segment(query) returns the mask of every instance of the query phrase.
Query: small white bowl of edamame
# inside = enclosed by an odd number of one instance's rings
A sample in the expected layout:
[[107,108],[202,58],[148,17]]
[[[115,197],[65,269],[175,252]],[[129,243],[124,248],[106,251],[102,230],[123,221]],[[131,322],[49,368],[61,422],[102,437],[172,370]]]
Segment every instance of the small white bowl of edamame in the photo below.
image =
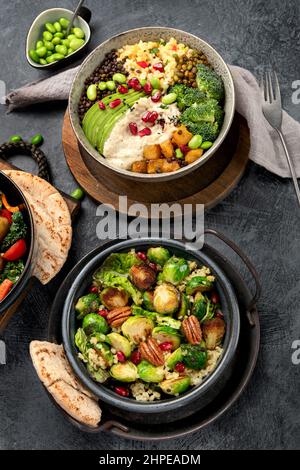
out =
[[79,14],[74,20],[73,27],[68,37],[66,33],[67,27],[73,14],[71,10],[60,8],[54,8],[46,10],[40,13],[33,22],[27,35],[26,44],[26,57],[28,62],[32,67],[39,68],[50,68],[66,64],[72,60],[77,59],[79,54],[86,48],[91,36],[91,31],[88,23],[92,13],[85,7],[81,7]]

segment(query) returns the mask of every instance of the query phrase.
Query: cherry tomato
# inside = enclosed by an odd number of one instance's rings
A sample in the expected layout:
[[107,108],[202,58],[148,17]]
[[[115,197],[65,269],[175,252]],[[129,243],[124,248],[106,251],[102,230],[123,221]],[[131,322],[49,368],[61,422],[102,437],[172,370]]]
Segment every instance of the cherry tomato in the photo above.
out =
[[26,243],[24,239],[21,239],[16,242],[1,256],[8,261],[14,261],[22,257],[26,252],[27,246],[26,248]]

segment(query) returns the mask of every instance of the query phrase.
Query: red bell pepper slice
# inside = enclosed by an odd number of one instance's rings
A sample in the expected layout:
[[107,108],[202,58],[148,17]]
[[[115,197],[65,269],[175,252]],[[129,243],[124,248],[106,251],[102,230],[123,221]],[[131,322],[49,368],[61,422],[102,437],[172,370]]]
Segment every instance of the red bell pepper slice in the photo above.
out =
[[20,239],[11,246],[2,256],[5,260],[9,261],[13,261],[17,260],[23,256],[26,252],[27,246],[26,248],[26,243],[24,239]]

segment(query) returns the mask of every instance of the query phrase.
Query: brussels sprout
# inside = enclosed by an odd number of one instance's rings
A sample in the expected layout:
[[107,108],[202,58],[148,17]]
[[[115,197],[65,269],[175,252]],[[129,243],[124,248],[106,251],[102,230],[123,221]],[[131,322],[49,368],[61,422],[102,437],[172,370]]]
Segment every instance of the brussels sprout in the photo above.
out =
[[164,378],[164,371],[163,367],[156,367],[151,364],[147,361],[143,360],[138,366],[137,369],[139,377],[139,378],[145,382],[153,383],[157,383],[161,382]]
[[178,312],[177,311],[177,316],[178,318],[182,318],[188,314],[189,306],[190,308],[190,303],[187,295],[183,293],[181,293],[181,297],[180,308]]
[[166,262],[161,273],[160,280],[171,283],[172,284],[177,285],[182,282],[185,277],[190,273],[190,268],[187,260],[173,256]]
[[196,292],[200,291],[201,292],[207,291],[212,289],[213,285],[213,283],[211,280],[204,276],[194,276],[187,282],[186,287],[186,292],[188,295],[192,295]]
[[79,298],[75,306],[75,310],[78,315],[77,318],[80,319],[82,318],[89,313],[93,312],[97,312],[100,306],[99,296],[95,293],[90,293],[80,298]]
[[75,343],[80,352],[85,356],[87,351],[87,343],[88,341],[87,336],[82,328],[79,328],[76,333],[75,336]]
[[167,360],[166,364],[169,369],[172,370],[173,370],[177,363],[182,361],[183,358],[182,351],[181,347],[172,352],[172,353]]
[[106,287],[100,294],[100,298],[101,302],[104,306],[110,310],[114,309],[115,308],[127,306],[129,298],[128,295],[125,291],[125,290],[113,287]]
[[146,290],[150,288],[156,281],[156,273],[152,268],[145,264],[144,265],[132,266],[129,273],[130,277],[131,280],[136,287],[141,290]]
[[195,298],[192,310],[192,314],[196,316],[200,321],[204,318],[207,312],[208,303],[208,299],[200,292],[196,292]]
[[139,316],[135,316],[127,319],[122,325],[121,329],[123,334],[133,343],[137,344],[142,341],[145,341],[146,339],[151,333],[154,327],[154,325],[151,319]]
[[164,317],[157,316],[156,319],[156,321],[159,325],[164,326],[170,327],[176,330],[180,330],[181,326],[181,322],[178,320],[173,319],[172,317],[162,316]]
[[225,333],[225,323],[223,319],[215,316],[212,320],[206,321],[202,325],[202,330],[207,349],[212,350],[221,343]]
[[105,342],[106,340],[106,338],[105,334],[100,333],[96,332],[96,333],[94,332],[90,335],[89,340],[90,344],[94,345],[101,342]]
[[169,250],[161,246],[157,246],[159,247],[150,247],[147,252],[147,256],[150,261],[155,263],[163,267],[167,261],[168,261],[171,256]]
[[178,333],[178,331],[170,327],[164,326],[158,326],[153,329],[152,333],[152,337],[160,344],[165,342],[169,342],[172,343],[173,347],[172,348],[173,350],[177,349],[180,345],[181,341],[181,337]]
[[142,302],[142,295],[140,291],[132,284],[128,278],[123,275],[119,275],[114,272],[104,271],[100,278],[95,278],[95,282],[98,282],[101,286],[108,287],[115,287],[123,289],[132,299],[135,304],[140,305]]
[[109,331],[109,327],[107,321],[101,316],[97,314],[93,313],[90,313],[85,316],[83,320],[82,327],[86,334],[90,335],[97,332],[105,334]]
[[124,357],[129,357],[131,353],[131,347],[129,341],[121,335],[117,333],[111,333],[107,335],[107,338],[112,347],[118,351],[120,351],[126,356]]
[[134,382],[137,380],[138,376],[137,368],[132,362],[128,361],[127,361],[123,363],[118,363],[112,366],[110,370],[110,373],[113,378],[119,381],[124,382]]
[[90,375],[95,381],[99,383],[103,383],[109,378],[109,374],[107,371],[100,368],[97,370],[96,370],[89,364],[87,364],[87,369]]
[[187,367],[193,369],[201,369],[205,367],[207,363],[207,351],[200,345],[183,344],[181,347],[182,355],[182,361],[186,366]]
[[153,300],[154,293],[151,291],[145,291],[143,294],[143,306],[144,306],[146,310],[150,311],[154,311]]
[[105,272],[112,272],[122,274],[127,274],[132,266],[136,264],[137,265],[143,263],[137,256],[135,252],[130,252],[128,253],[113,253],[108,256],[105,260],[100,269],[97,270],[94,274],[94,280],[97,282],[102,281]]
[[179,292],[172,284],[166,283],[157,286],[154,292],[153,303],[155,311],[161,314],[171,315],[176,312],[179,306],[180,296]]
[[157,313],[155,312],[146,310],[138,306],[134,305],[131,307],[132,313],[133,315],[140,316],[144,316],[156,321],[157,315]]
[[186,391],[190,385],[191,381],[190,377],[186,376],[182,377],[180,377],[176,379],[171,379],[165,380],[159,385],[163,392],[169,395],[177,395],[182,393]]
[[108,367],[112,366],[114,358],[113,359],[113,355],[111,352],[110,348],[107,344],[103,343],[96,343],[98,344],[94,345],[94,350],[96,350],[98,354],[100,354],[105,363],[106,367]]

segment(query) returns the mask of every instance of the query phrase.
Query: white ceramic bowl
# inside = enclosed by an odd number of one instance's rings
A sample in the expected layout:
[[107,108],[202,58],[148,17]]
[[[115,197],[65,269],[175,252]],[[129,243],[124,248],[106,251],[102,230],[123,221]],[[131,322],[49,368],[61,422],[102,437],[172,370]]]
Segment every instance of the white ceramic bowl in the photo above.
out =
[[[132,30],[119,34],[109,39],[101,44],[89,54],[83,63],[74,79],[69,96],[69,111],[72,126],[76,135],[77,139],[86,152],[102,165],[113,172],[130,179],[141,182],[155,182],[166,181],[179,178],[193,171],[203,165],[215,152],[219,148],[226,136],[231,126],[235,110],[235,96],[234,85],[231,73],[227,65],[219,54],[213,47],[203,40],[189,33],[176,29],[161,27],[146,27]],[[80,124],[78,113],[78,105],[85,81],[102,61],[105,55],[113,49],[118,49],[127,44],[133,44],[141,40],[146,41],[156,41],[161,38],[167,41],[173,36],[176,40],[204,53],[215,70],[223,79],[225,90],[225,113],[223,125],[219,135],[211,148],[205,152],[203,157],[191,164],[172,173],[150,174],[142,174],[111,167],[107,162],[88,141]]]

